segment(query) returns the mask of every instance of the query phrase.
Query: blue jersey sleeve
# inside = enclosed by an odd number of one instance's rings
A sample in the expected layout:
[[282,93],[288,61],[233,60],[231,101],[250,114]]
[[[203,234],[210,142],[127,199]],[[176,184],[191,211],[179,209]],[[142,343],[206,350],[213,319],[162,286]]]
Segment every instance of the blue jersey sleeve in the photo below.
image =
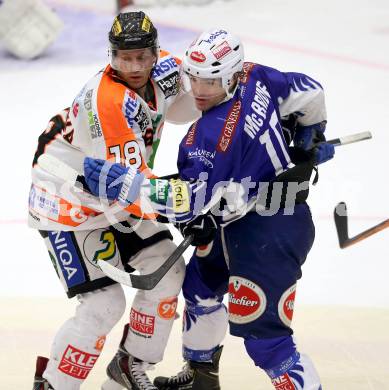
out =
[[279,109],[281,118],[293,113],[297,114],[299,123],[304,126],[310,125],[321,122],[326,119],[326,112],[324,95],[324,91],[322,85],[312,78],[302,73],[292,72],[284,72],[268,67],[260,65],[256,68],[258,73],[260,73],[271,94],[278,98]]

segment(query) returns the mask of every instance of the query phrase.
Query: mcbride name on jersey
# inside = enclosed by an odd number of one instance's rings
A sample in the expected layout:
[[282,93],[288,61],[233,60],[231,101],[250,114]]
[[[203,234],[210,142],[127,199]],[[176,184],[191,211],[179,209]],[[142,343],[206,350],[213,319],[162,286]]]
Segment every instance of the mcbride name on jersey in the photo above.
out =
[[189,99],[180,90],[180,60],[161,50],[157,63],[152,70],[150,81],[152,92],[144,100],[126,85],[109,65],[90,80],[75,99],[71,108],[65,110],[54,117],[39,138],[37,150],[34,157],[32,172],[32,185],[29,200],[29,226],[43,230],[85,230],[107,226],[128,219],[128,213],[122,210],[118,212],[111,205],[101,203],[99,199],[83,191],[74,189],[68,184],[42,170],[37,164],[37,160],[41,154],[45,153],[53,155],[81,173],[83,172],[83,160],[87,156],[115,161],[127,166],[132,165],[148,177],[153,177],[151,170],[162,133],[165,119],[175,122],[190,122],[199,117],[194,108],[193,99]]
[[[150,197],[154,207],[161,213],[179,221],[185,221],[190,219],[203,208],[208,208],[219,201],[222,196],[227,200],[227,204],[233,204],[236,212],[239,207],[244,208],[249,200],[258,194],[260,183],[268,182],[274,179],[287,168],[290,163],[287,143],[284,138],[280,123],[281,117],[297,112],[299,124],[305,126],[320,122],[326,119],[323,90],[320,84],[306,75],[298,73],[284,73],[268,67],[251,63],[245,63],[240,81],[232,99],[212,108],[193,124],[180,145],[178,161],[179,174],[183,182],[165,182],[152,180]],[[163,186],[168,186],[166,201],[156,195],[163,193]]]

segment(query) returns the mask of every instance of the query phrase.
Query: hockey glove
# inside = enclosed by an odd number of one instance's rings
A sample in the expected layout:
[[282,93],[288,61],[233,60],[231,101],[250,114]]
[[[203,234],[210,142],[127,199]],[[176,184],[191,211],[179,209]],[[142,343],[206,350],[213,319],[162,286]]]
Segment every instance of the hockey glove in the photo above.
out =
[[186,237],[192,234],[194,235],[194,240],[192,241],[192,245],[197,246],[203,246],[207,245],[214,240],[217,230],[217,225],[215,220],[211,213],[207,213],[198,216],[194,219],[189,222],[185,223],[179,223],[175,225],[180,231],[183,236]]
[[322,122],[308,126],[298,126],[296,132],[294,139],[294,144],[297,149],[306,152],[310,159],[317,165],[325,162],[333,158],[335,151],[334,145],[327,143],[325,138],[324,133],[326,126],[326,121],[322,121]]
[[93,195],[110,200],[118,200],[122,205],[126,206],[133,203],[138,197],[140,192],[140,188],[144,178],[144,175],[131,168],[124,167],[120,164],[111,162],[104,160],[86,157],[84,161],[84,172],[85,180]]

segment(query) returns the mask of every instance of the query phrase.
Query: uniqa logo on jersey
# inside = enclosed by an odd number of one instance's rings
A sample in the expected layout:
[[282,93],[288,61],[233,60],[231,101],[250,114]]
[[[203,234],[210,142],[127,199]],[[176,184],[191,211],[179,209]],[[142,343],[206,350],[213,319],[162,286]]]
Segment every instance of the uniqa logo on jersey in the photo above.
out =
[[265,312],[267,302],[265,294],[261,288],[256,284],[249,280],[241,277],[231,276],[229,280],[229,320],[234,323],[241,324],[252,322],[261,316]]

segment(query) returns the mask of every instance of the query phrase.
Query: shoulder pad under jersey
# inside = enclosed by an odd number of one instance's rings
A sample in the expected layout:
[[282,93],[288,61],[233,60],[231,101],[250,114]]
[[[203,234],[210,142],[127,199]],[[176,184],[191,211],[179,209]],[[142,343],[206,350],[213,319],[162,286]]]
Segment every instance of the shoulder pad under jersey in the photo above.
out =
[[157,62],[152,71],[152,75],[151,76],[157,84],[164,94],[167,99],[171,96],[177,95],[179,91],[180,81],[180,67],[181,61],[177,58],[173,56],[169,53],[165,51],[161,50],[159,58]]

